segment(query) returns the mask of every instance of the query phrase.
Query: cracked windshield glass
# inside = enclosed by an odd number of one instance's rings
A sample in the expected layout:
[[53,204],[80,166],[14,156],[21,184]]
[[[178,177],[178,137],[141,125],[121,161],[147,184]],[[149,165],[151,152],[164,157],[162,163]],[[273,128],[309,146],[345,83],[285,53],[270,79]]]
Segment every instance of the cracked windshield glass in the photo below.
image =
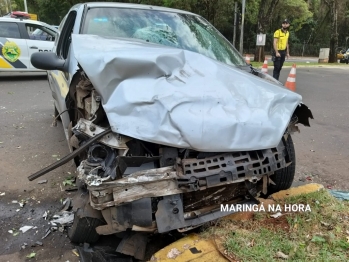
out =
[[91,34],[106,37],[115,37],[134,38],[157,44],[183,49],[201,54],[229,65],[234,65],[241,66],[246,64],[243,58],[221,34],[210,24],[205,20],[198,16],[182,13],[175,13],[163,11],[135,9],[103,8],[92,8],[87,13],[83,28],[83,34]]

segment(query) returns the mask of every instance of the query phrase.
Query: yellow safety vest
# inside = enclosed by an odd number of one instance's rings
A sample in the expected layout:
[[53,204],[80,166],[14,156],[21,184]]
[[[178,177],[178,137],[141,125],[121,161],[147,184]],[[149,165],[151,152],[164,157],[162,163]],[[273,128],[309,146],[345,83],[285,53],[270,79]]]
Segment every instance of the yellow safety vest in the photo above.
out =
[[277,49],[280,50],[286,50],[287,46],[287,41],[289,37],[289,33],[287,30],[285,34],[281,29],[277,29],[274,34],[274,38],[277,38],[278,40],[277,45]]

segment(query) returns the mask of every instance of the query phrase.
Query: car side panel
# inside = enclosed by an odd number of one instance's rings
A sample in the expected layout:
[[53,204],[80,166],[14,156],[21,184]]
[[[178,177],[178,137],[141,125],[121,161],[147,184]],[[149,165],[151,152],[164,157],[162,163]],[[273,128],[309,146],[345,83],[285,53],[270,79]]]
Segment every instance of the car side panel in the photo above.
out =
[[[29,57],[31,57],[32,54],[36,52],[52,52],[54,42],[38,40],[27,39],[26,41],[28,46]],[[32,65],[29,61],[29,67],[32,69],[37,69]]]
[[[68,83],[63,73],[63,72],[57,70],[53,70],[48,72],[48,78],[49,84],[52,94],[52,96],[54,100],[55,106],[59,113],[61,113],[66,110],[66,106],[65,99],[68,93],[69,89]],[[70,121],[69,118],[69,114],[64,112],[61,116],[64,128],[68,126]]]
[[27,43],[25,39],[9,38],[0,37],[0,51],[1,49],[0,58],[0,71],[26,71],[29,67],[29,62],[30,64]]

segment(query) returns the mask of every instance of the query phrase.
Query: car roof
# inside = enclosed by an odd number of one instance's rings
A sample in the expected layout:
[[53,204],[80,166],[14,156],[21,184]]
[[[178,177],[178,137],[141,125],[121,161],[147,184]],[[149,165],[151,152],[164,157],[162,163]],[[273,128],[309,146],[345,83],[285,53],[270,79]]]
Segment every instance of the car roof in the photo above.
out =
[[86,4],[88,8],[89,6],[90,8],[103,7],[116,7],[123,8],[136,9],[149,10],[153,10],[169,12],[187,14],[194,15],[198,15],[187,11],[176,9],[164,7],[150,5],[138,4],[125,3],[107,2],[88,2],[86,3],[81,3],[76,5],[71,9],[77,9],[82,6]]
[[47,23],[35,20],[27,19],[18,18],[4,17],[0,17],[0,22],[10,22],[25,23],[29,23],[38,25],[42,25],[48,27],[54,31],[57,32],[57,28],[48,24]]

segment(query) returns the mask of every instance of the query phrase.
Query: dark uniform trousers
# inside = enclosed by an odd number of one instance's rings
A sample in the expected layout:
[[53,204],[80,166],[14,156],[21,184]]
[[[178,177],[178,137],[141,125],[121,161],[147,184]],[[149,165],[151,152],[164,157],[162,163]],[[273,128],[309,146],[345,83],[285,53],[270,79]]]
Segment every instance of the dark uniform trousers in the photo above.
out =
[[273,77],[278,80],[279,80],[279,78],[280,72],[283,66],[285,60],[286,54],[286,50],[278,50],[279,54],[280,52],[280,57],[273,57],[274,67],[273,73]]

